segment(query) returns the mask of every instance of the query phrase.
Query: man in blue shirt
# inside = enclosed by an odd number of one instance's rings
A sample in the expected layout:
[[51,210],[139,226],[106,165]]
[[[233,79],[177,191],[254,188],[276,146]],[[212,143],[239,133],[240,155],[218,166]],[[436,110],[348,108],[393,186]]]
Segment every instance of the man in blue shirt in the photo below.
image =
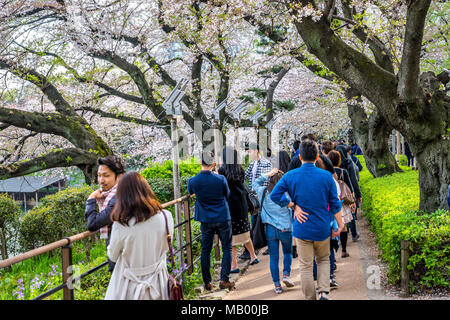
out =
[[229,276],[231,269],[232,247],[232,237],[231,218],[227,200],[230,196],[230,192],[226,178],[224,176],[211,172],[215,166],[213,155],[205,152],[202,158],[202,169],[200,173],[189,179],[187,187],[188,193],[196,195],[195,211],[194,220],[201,222],[201,265],[202,275],[206,290],[212,290],[213,286],[211,282],[210,265],[210,256],[213,243],[214,235],[218,234],[222,247],[222,251],[223,255],[222,259],[220,281],[219,285],[221,289],[227,288],[231,290],[234,286],[234,282],[229,282]]
[[[318,287],[320,300],[327,300],[330,289],[329,272],[330,268],[329,259],[329,247],[330,235],[334,238],[340,233],[344,226],[342,219],[341,203],[338,198],[336,185],[330,172],[317,168],[314,164],[319,157],[318,145],[313,141],[308,139],[301,142],[299,157],[303,164],[300,168],[292,170],[285,174],[272,191],[270,199],[282,207],[296,205],[294,214],[293,235],[296,239],[298,255],[299,255],[302,290],[306,299],[316,300],[316,294],[313,275],[313,260],[315,255],[318,268]],[[336,232],[330,230],[330,222],[334,214],[339,226]],[[286,191],[294,203],[291,203],[284,195]],[[302,210],[308,218],[301,214]]]

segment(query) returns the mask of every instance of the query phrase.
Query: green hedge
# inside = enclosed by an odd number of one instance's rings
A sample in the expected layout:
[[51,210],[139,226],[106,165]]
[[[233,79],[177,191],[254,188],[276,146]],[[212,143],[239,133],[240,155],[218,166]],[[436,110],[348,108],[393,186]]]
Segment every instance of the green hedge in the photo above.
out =
[[70,188],[45,197],[41,199],[40,205],[35,207],[26,213],[21,220],[19,231],[21,244],[26,250],[30,250],[78,233],[86,231],[86,224],[84,216],[85,208],[85,202],[89,195],[93,192],[93,188],[89,186],[85,186],[77,188]]
[[[173,182],[172,160],[167,160],[161,164],[149,162],[150,166],[141,172],[143,176],[149,183],[152,189],[161,203],[165,203],[174,199]],[[187,183],[189,179],[197,174],[201,171],[201,164],[197,159],[193,158],[180,162],[179,166],[180,174],[180,184],[181,194],[183,195],[187,193]]]
[[[401,277],[401,263],[400,252],[401,240],[410,240],[410,256],[408,267],[410,274],[410,289],[412,293],[419,289],[440,287],[450,289],[450,211],[440,210],[430,214],[418,210],[419,204],[419,198],[418,171],[402,166],[404,172],[374,179],[367,169],[360,172],[360,184],[363,200],[363,211],[371,226],[371,230],[376,234],[378,245],[382,252],[382,260],[388,263],[388,276],[391,283],[399,284]],[[365,162],[363,156],[358,157],[365,168]]]
[[[12,253],[9,251],[15,251],[15,245],[13,245],[13,241],[16,237],[16,233],[15,231],[17,228],[21,211],[21,207],[19,202],[14,201],[11,197],[6,194],[0,194],[0,256],[3,259],[7,259],[9,254]],[[13,246],[13,250],[9,250],[12,248]]]

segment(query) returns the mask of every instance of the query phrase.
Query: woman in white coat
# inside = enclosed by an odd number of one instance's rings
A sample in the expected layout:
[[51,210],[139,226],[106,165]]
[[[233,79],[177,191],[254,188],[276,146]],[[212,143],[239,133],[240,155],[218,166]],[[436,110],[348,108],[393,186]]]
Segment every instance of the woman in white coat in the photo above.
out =
[[105,297],[106,300],[168,300],[168,273],[166,259],[168,248],[165,215],[166,215],[170,235],[173,235],[173,219],[170,212],[162,209],[147,181],[138,172],[129,172],[122,177],[118,184],[116,198],[116,204],[111,214],[113,223],[110,243],[107,249],[109,259],[116,262]]

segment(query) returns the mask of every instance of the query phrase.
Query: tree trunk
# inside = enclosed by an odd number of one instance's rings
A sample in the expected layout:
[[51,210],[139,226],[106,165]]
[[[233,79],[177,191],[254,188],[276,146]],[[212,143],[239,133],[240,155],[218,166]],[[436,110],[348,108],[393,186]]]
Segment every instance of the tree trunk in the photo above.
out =
[[354,131],[355,138],[357,143],[362,149],[367,168],[374,177],[380,177],[402,171],[399,167],[393,155],[389,150],[388,142],[389,140],[389,135],[392,130],[392,128],[381,115],[374,111],[368,118],[364,110],[361,106],[357,105],[348,104],[348,111]]
[[[449,170],[450,166],[449,151],[450,147],[449,136],[449,126],[450,120],[449,113],[450,99],[446,97],[445,90],[440,89],[439,82],[431,71],[420,77],[421,86],[417,83],[421,52],[424,24],[430,1],[411,1],[408,6],[403,55],[399,74],[395,75],[377,65],[367,56],[348,45],[332,31],[329,24],[323,19],[316,21],[311,17],[302,17],[301,21],[294,21],[296,28],[306,45],[309,52],[314,55],[330,70],[335,73],[349,85],[357,90],[374,104],[377,110],[390,125],[401,133],[408,141],[412,154],[416,157],[419,170],[420,208],[429,212],[433,212],[439,208],[447,208],[445,201],[445,195],[450,179]],[[302,4],[310,4],[314,6],[312,1],[303,0]],[[294,10],[293,15],[299,13]]]
[[1,226],[0,227],[0,235],[1,247],[1,251],[2,259],[4,260],[8,258],[7,248],[6,239],[6,234],[5,236],[6,231],[3,225]]
[[426,144],[420,149],[415,148],[415,142],[410,139],[407,140],[410,146],[412,153],[416,158],[419,174],[420,200],[420,205],[418,209],[429,212],[433,212],[438,208],[447,208],[447,203],[446,198],[448,189],[448,185],[450,181],[450,141],[437,138],[433,141]]
[[[4,224],[3,224],[1,225],[0,226],[0,234],[1,250],[2,260],[4,260],[8,259],[7,245],[6,238],[6,232]],[[9,272],[12,270],[11,266],[10,266],[5,269],[8,273]]]

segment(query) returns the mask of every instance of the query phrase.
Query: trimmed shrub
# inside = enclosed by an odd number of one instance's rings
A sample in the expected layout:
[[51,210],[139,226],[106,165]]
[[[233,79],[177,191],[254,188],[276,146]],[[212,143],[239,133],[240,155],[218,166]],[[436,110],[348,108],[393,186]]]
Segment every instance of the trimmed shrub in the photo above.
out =
[[0,253],[3,259],[8,259],[8,248],[10,248],[10,242],[9,240],[15,236],[14,230],[17,226],[19,220],[19,216],[21,212],[21,208],[19,204],[6,194],[0,194],[0,249],[1,247]]
[[[174,200],[172,159],[161,164],[149,162],[151,166],[143,170],[141,173],[148,182],[161,203],[165,203]],[[201,171],[201,165],[198,159],[192,158],[181,162],[179,166],[180,172],[180,185],[181,195],[187,194],[187,183],[189,179],[197,174]]]
[[399,157],[399,165],[403,166],[407,166],[408,162],[406,155],[404,155],[400,154]]
[[[363,199],[363,207],[364,213],[371,226],[371,230],[376,234],[378,245],[382,252],[382,259],[388,263],[388,277],[391,282],[398,284],[401,278],[401,260],[400,256],[401,240],[410,240],[410,256],[408,266],[410,273],[410,288],[412,292],[420,288],[440,287],[450,289],[450,212],[445,210],[438,210],[433,213],[426,213],[418,210],[420,196],[419,195],[418,172],[402,166],[404,173],[395,173],[391,175],[374,179],[366,169],[360,172],[360,183]],[[365,166],[364,157],[358,156],[363,166]]]
[[26,213],[22,219],[19,231],[20,235],[20,241],[23,247],[28,250],[59,240],[67,236],[71,236],[78,233],[86,231],[86,223],[84,218],[85,206],[85,201],[93,190],[89,185],[77,188],[70,188],[49,196],[42,198],[40,205],[35,207]]

